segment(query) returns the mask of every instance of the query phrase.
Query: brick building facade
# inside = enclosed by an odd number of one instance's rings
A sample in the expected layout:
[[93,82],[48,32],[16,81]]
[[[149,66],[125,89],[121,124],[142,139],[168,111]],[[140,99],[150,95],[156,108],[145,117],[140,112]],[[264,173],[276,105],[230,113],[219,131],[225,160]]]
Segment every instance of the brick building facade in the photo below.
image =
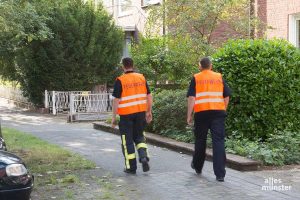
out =
[[257,3],[257,16],[269,27],[264,31],[264,35],[268,38],[282,38],[287,40],[291,42],[294,46],[300,47],[300,0],[257,0],[256,5]]

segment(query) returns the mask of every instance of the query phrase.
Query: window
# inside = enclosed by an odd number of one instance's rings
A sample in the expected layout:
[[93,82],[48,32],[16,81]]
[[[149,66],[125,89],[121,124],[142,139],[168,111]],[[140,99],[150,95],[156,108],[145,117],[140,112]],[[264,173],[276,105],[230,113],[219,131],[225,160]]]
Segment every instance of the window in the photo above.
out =
[[289,29],[288,38],[289,42],[296,46],[296,47],[300,48],[300,13],[297,14],[289,16]]
[[297,20],[297,36],[298,40],[297,43],[297,47],[300,48],[300,20]]
[[161,2],[161,0],[141,0],[142,4],[141,3],[142,7],[144,6],[153,5],[157,4]]
[[119,15],[123,15],[130,14],[130,11],[131,13],[133,7],[132,6],[132,0],[119,0]]

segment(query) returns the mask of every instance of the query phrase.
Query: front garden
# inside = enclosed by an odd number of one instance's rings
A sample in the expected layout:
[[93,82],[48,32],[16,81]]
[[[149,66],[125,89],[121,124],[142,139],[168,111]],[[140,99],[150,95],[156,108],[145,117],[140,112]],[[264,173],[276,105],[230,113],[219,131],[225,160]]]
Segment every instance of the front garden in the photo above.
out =
[[[258,39],[256,40],[237,40],[227,42],[223,47],[218,49],[212,56],[214,70],[222,73],[228,84],[232,90],[232,95],[229,106],[226,127],[226,146],[227,152],[243,156],[262,161],[266,165],[275,165],[300,164],[300,136],[299,132],[300,122],[300,98],[299,94],[300,88],[300,54],[299,50],[283,40],[270,40]],[[186,125],[186,119],[187,101],[186,96],[189,80],[197,70],[197,62],[190,66],[191,58],[189,61],[186,57],[182,57],[180,63],[188,65],[181,68],[185,71],[179,80],[173,79],[173,86],[164,89],[160,88],[160,85],[152,84],[152,88],[154,97],[153,114],[154,121],[148,127],[147,131],[163,135],[181,141],[192,143],[194,139],[192,128]],[[155,51],[142,51],[133,55],[137,61],[137,65],[141,66],[140,59],[149,63],[153,62],[152,57],[161,58],[155,61],[163,67],[167,63],[168,68],[166,73],[160,74],[160,78],[167,77],[171,74],[177,72],[172,72],[172,60],[169,53],[170,49],[163,51],[154,44],[152,47]],[[151,82],[157,81],[157,76],[153,79],[150,72],[155,72],[151,64],[145,66],[141,70]],[[164,52],[164,56],[161,56],[161,52]],[[175,63],[180,57],[176,57]],[[209,146],[211,146],[211,141],[209,141]],[[143,70],[148,67],[147,71]]]

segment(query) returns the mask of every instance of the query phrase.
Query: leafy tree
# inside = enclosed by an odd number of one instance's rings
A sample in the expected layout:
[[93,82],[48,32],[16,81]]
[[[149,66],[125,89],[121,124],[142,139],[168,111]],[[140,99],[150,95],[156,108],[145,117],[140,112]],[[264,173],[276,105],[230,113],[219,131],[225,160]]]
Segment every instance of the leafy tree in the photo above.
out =
[[152,80],[154,85],[156,85],[157,81],[164,81],[168,80],[178,85],[185,85],[192,75],[197,69],[197,65],[196,65],[198,56],[191,54],[191,44],[189,39],[181,38],[179,39],[181,40],[167,39],[159,37],[157,38],[148,39],[144,37],[140,43],[133,46],[132,51],[133,58],[138,69],[146,76],[148,80]]
[[43,12],[47,16],[46,25],[52,33],[50,37],[46,40],[33,40],[29,43],[18,50],[18,54],[13,59],[16,78],[20,83],[25,95],[34,103],[38,105],[42,103],[43,93],[44,89],[51,90],[85,90],[90,89],[96,84],[101,84],[111,80],[117,64],[120,60],[122,49],[123,34],[121,30],[115,26],[111,18],[101,5],[96,8],[88,3],[84,3],[80,0],[69,1],[65,0],[57,1],[39,1],[35,0],[31,2],[41,16]]
[[[167,36],[177,37],[188,36],[192,41],[194,54],[203,55],[211,55],[214,51],[215,47],[221,46],[221,44],[229,38],[249,38],[249,26],[258,28],[259,20],[254,17],[250,19],[249,14],[250,5],[248,0],[213,0],[215,1],[207,0],[167,0],[164,5],[160,7],[154,6],[149,10],[149,19],[147,25],[147,37],[155,36],[161,32],[161,28],[164,24],[167,28]],[[217,30],[223,30],[224,32],[220,35],[217,34]],[[220,29],[220,25],[222,25],[222,29]]]
[[18,79],[16,66],[15,59],[20,49],[24,48],[30,43],[36,40],[43,41],[51,37],[51,30],[47,27],[46,22],[48,18],[44,15],[38,14],[35,8],[31,3],[24,1],[18,1],[9,0],[0,2],[0,74],[2,78],[10,80],[14,80]]

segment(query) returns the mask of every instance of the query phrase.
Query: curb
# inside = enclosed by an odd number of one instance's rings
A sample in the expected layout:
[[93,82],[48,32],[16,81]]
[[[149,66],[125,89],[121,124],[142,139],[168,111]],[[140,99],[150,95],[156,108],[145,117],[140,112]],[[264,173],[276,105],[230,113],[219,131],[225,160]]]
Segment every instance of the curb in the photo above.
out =
[[[173,150],[178,152],[182,152],[187,154],[192,155],[194,151],[194,144],[185,143],[183,142],[179,142],[173,139],[167,138],[156,134],[150,133],[146,133],[146,138],[148,143]],[[226,154],[226,166],[233,169],[240,171],[256,171],[260,169],[261,163],[257,161],[240,156],[227,153]],[[94,122],[93,125],[94,129],[100,130],[118,135],[120,135],[119,130],[118,128],[113,128],[109,125],[103,122]],[[212,160],[212,149],[207,148],[206,153],[206,160]]]

